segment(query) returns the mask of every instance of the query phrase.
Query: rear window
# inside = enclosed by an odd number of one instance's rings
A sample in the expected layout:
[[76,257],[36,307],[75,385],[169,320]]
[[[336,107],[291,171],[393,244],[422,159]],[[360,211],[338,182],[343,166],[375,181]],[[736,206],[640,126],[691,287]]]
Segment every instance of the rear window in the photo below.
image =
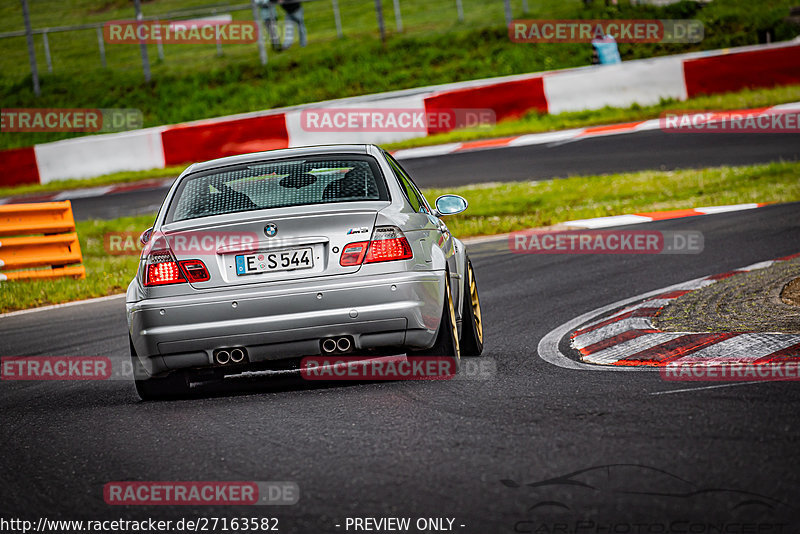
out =
[[166,221],[171,222],[223,214],[263,209],[318,204],[373,200],[389,200],[385,183],[374,158],[349,155],[341,156],[309,157],[249,164],[202,172],[185,178],[180,185],[170,205]]

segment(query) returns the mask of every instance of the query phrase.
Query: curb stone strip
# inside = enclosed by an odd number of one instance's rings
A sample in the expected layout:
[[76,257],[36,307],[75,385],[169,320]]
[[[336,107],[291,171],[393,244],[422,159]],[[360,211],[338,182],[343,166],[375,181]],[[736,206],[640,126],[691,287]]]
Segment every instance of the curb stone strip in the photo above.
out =
[[[713,275],[675,286],[671,292],[660,290],[654,294],[644,295],[645,300],[620,310],[610,317],[600,319],[578,329],[572,329],[570,335],[570,346],[580,352],[582,362],[619,367],[624,366],[648,366],[659,367],[678,360],[685,363],[716,365],[722,363],[763,362],[779,356],[785,359],[793,359],[789,349],[800,345],[800,334],[768,333],[713,333],[701,332],[673,333],[660,331],[653,324],[652,319],[664,308],[681,295],[741,273],[768,267],[779,261],[787,261],[800,255],[796,254],[774,260],[761,262],[738,269]],[[800,354],[793,357],[800,360]]]
[[[396,150],[393,154],[396,159],[410,159],[474,151],[499,149],[511,147],[529,146],[573,141],[578,140],[647,131],[659,130],[661,126],[661,119],[649,119],[649,120],[555,131],[498,138],[494,139],[459,142],[437,145]],[[754,110],[735,110],[724,112],[730,114],[754,112],[765,113],[798,109],[800,102],[795,102]],[[696,115],[704,115],[708,112],[697,111]]]

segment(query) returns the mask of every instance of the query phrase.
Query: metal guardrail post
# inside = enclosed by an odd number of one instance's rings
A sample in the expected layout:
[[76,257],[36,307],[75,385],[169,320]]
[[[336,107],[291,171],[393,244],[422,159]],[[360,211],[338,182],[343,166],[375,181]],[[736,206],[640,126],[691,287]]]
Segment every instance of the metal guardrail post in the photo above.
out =
[[259,14],[258,7],[255,0],[251,0],[251,7],[253,18],[256,24],[258,33],[258,47],[261,66],[266,66],[268,61],[267,56],[266,48],[264,40],[264,35],[265,31],[262,29],[262,25]]
[[507,28],[510,24],[511,24],[513,19],[511,6],[510,1],[511,0],[504,0],[504,7],[505,23]]
[[100,55],[101,60],[101,64],[103,68],[107,68],[106,56],[104,42],[104,38],[102,28],[98,26],[96,29],[97,36]]
[[381,41],[385,43],[386,37],[385,26],[383,13],[381,0],[375,0],[375,4],[376,14]]
[[48,73],[52,73],[53,71],[52,63],[49,44],[48,34],[47,30],[42,33],[44,50]]
[[464,14],[462,0],[456,0],[457,13],[459,22],[464,22]]
[[395,15],[397,32],[400,33],[403,31],[403,26],[401,13],[399,0],[393,0],[394,13]]
[[332,4],[337,35],[339,39],[343,38],[343,33],[340,14],[338,0],[332,0]]
[[38,71],[36,60],[34,45],[27,0],[21,0],[22,5],[26,39],[28,48],[31,70],[34,94],[39,97],[41,94]]
[[[140,41],[140,48],[142,60],[143,69],[145,81],[149,83],[151,80],[151,76],[149,60],[147,46],[144,41]],[[134,0],[134,4],[136,15],[136,21],[142,21],[143,17],[141,9],[141,5],[140,0]]]

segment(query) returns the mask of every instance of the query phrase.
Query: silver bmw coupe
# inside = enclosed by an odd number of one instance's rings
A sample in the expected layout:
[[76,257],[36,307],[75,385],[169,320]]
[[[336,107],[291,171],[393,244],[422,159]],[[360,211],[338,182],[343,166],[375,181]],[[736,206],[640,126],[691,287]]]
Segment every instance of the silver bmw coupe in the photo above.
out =
[[387,152],[374,145],[335,145],[280,150],[229,157],[191,165],[175,181],[159,210],[153,227],[142,233],[143,249],[138,270],[127,291],[126,306],[136,390],[144,400],[184,395],[193,384],[250,371],[296,369],[300,357],[322,355],[386,356],[405,353],[407,357],[434,356],[449,358],[457,368],[461,356],[479,356],[483,349],[483,327],[476,278],[463,243],[451,235],[441,217],[465,211],[468,201],[456,195],[443,195],[431,206],[398,162]]

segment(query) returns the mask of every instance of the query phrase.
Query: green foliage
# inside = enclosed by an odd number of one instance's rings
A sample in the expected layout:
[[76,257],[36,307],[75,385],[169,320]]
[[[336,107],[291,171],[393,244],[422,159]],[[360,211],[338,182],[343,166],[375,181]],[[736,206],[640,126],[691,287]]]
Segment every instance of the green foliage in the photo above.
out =
[[[465,23],[456,22],[454,1],[400,0],[406,30],[401,34],[391,32],[385,45],[376,36],[373,3],[368,0],[341,1],[345,39],[336,39],[329,3],[320,1],[305,6],[311,44],[304,49],[295,48],[281,53],[270,52],[269,65],[262,67],[254,44],[225,44],[223,57],[217,57],[214,45],[165,45],[165,60],[158,63],[155,44],[148,47],[152,62],[153,82],[143,82],[138,45],[106,44],[109,69],[101,69],[94,30],[49,35],[55,72],[47,74],[41,37],[35,38],[43,95],[37,99],[32,92],[24,37],[0,39],[0,86],[3,107],[47,107],[136,108],[142,110],[146,127],[350,96],[473,79],[588,65],[592,54],[588,44],[516,44],[508,41],[501,2],[464,0]],[[705,4],[687,1],[663,7],[633,5],[623,0],[615,7],[598,0],[586,7],[582,0],[544,0],[531,2],[532,13],[522,14],[521,0],[511,2],[516,18],[699,18],[706,26],[706,39],[700,44],[620,44],[620,51],[624,60],[763,42],[768,31],[772,40],[792,38],[800,32],[785,19],[796,0],[762,0],[755,6],[750,0],[718,0]],[[52,2],[31,3],[33,27],[38,27],[131,18],[130,3],[114,0],[74,0],[54,6]],[[0,148],[18,147],[80,135],[67,133],[8,133],[0,135]],[[172,14],[189,7],[201,7],[206,0],[156,0],[144,4],[146,14]],[[0,30],[19,30],[22,20],[18,1],[0,3]],[[387,28],[393,28],[391,9],[386,5]],[[234,13],[236,19],[249,19],[249,11]]]

